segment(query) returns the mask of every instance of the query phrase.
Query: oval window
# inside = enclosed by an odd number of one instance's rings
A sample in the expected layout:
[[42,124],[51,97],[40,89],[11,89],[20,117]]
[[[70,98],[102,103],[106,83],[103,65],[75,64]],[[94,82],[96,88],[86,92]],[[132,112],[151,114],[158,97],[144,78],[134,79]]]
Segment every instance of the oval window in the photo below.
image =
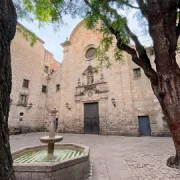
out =
[[95,48],[89,48],[87,51],[85,56],[87,60],[89,60],[93,58],[95,53]]

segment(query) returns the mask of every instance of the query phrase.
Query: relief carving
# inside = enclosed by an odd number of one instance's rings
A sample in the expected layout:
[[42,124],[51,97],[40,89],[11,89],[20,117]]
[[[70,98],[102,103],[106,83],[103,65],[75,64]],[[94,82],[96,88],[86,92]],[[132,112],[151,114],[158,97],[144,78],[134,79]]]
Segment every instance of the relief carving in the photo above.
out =
[[78,78],[78,86],[76,88],[76,92],[75,96],[83,96],[87,94],[88,98],[89,97],[93,96],[93,94],[105,93],[108,92],[107,82],[105,82],[104,77],[105,76],[101,73],[99,80],[96,80],[95,82],[95,77],[93,76],[97,75],[95,73],[95,68],[90,65],[91,66],[88,66],[86,70],[81,74],[84,76],[85,76],[86,82],[81,84],[80,78]]
[[87,97],[92,97],[93,96],[93,92],[91,91],[89,91],[87,95],[89,96]]

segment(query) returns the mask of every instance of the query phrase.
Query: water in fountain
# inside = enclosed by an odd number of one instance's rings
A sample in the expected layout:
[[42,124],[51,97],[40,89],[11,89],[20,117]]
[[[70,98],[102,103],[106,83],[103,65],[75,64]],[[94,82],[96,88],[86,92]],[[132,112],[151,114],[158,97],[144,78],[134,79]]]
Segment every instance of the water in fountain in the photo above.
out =
[[15,155],[14,158],[14,162],[17,163],[27,163],[44,162],[54,162],[63,161],[63,160],[72,158],[77,157],[83,154],[82,150],[74,149],[71,147],[66,146],[66,148],[64,149],[60,148],[62,149],[57,148],[54,150],[54,154],[52,158],[50,158],[47,156],[47,152],[46,148],[41,148],[33,150],[34,151],[30,150],[28,152],[28,150],[24,153],[20,154],[16,157]]
[[55,125],[56,113],[59,112],[55,109],[54,109],[49,112],[51,112],[51,116],[49,130],[49,136],[45,136],[40,138],[41,143],[45,143],[49,145],[47,147],[43,147],[36,149],[27,151],[22,154],[17,155],[19,156],[14,157],[14,162],[17,163],[22,163],[41,162],[52,162],[63,161],[63,160],[78,156],[79,156],[83,153],[82,151],[77,149],[78,148],[72,148],[70,145],[69,147],[67,146],[64,148],[58,148],[54,149],[54,144],[58,142],[62,141],[63,137],[61,136],[55,135]]

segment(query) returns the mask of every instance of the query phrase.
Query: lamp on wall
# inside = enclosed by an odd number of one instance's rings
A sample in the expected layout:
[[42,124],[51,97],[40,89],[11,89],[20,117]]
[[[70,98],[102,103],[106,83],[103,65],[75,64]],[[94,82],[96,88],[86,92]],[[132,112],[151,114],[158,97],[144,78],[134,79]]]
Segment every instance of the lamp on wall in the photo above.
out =
[[33,104],[31,102],[28,106],[28,109],[32,108]]
[[67,109],[71,110],[71,109],[68,102],[65,104]]
[[116,106],[116,102],[114,98],[112,98],[111,101],[114,106],[115,108]]

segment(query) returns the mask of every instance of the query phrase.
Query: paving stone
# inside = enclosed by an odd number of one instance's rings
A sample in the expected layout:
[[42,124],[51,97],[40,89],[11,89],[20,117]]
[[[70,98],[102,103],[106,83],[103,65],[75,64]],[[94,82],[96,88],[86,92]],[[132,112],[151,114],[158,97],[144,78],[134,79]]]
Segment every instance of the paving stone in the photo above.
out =
[[[175,150],[174,149],[172,139],[169,137],[164,138],[158,137],[133,137],[111,136],[94,135],[78,134],[61,134],[64,138],[62,143],[74,143],[88,145],[91,149],[91,161],[93,165],[93,175],[91,180],[180,180],[180,170],[170,168],[166,166],[166,161],[168,157],[174,155]],[[30,133],[32,134],[18,135],[10,136],[11,147],[12,151],[13,151],[26,146],[32,146],[41,144],[39,141],[39,137],[44,136],[46,133]]]

